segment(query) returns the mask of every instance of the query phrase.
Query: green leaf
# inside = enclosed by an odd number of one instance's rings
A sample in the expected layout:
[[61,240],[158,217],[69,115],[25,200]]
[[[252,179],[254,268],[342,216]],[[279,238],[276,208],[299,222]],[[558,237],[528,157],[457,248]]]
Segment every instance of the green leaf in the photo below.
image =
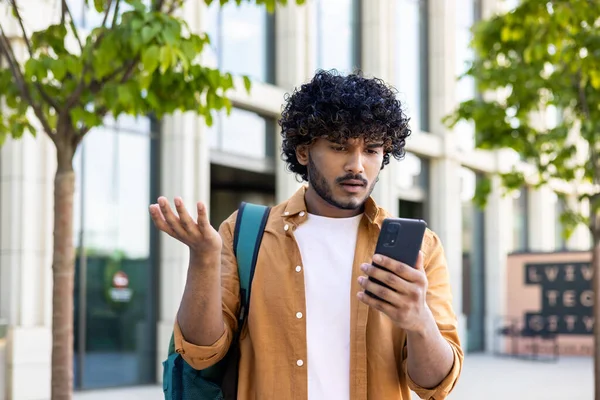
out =
[[245,89],[246,90],[249,95],[251,91],[251,81],[249,77],[247,76],[243,76],[244,85]]
[[146,11],[146,7],[142,2],[141,0],[125,0],[126,2],[127,3],[131,5],[137,12],[142,12],[142,13]]
[[142,63],[146,72],[151,75],[158,67],[160,61],[159,57],[161,57],[159,46],[153,45],[146,49],[143,53],[142,59]]
[[152,28],[152,27],[145,25],[147,26],[144,26],[141,33],[142,43],[146,44],[153,40],[155,32]]
[[160,59],[160,70],[161,74],[164,74],[171,65],[171,64],[173,60],[173,55],[171,47],[167,45],[160,47],[159,61]]
[[476,185],[474,197],[473,196],[473,201],[478,207],[483,209],[487,205],[487,201],[488,197],[492,190],[492,180],[488,177],[484,177],[477,180]]
[[39,61],[35,59],[31,58],[29,58],[25,63],[25,78],[30,81],[33,77],[37,77],[38,75],[39,65]]
[[118,89],[118,95],[119,101],[122,105],[127,106],[131,106],[133,102],[133,96],[128,87],[124,85],[119,85],[117,91]]
[[131,26],[134,31],[138,31],[145,25],[145,21],[141,19],[137,18],[136,18],[131,21]]
[[52,64],[52,72],[54,76],[58,81],[62,81],[65,77],[67,70],[67,66],[65,62],[59,61],[57,62]]
[[106,0],[94,0],[94,5],[96,12],[101,13],[103,12],[106,6]]
[[590,75],[590,82],[593,88],[597,90],[599,90],[600,88],[600,71],[598,70],[593,69],[589,71]]

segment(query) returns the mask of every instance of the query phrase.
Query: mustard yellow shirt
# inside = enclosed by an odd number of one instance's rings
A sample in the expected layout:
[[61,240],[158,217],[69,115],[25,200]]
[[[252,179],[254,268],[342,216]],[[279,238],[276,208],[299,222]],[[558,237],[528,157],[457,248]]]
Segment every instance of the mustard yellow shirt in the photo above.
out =
[[[302,188],[288,200],[272,208],[265,231],[253,279],[249,315],[240,338],[240,355],[238,396],[239,400],[307,400],[307,357],[305,319],[298,319],[295,313],[300,312],[305,315],[305,291],[301,256],[294,237],[294,229],[306,220],[307,212],[304,197],[306,188]],[[365,212],[360,224],[354,259],[351,295],[350,400],[411,400],[410,390],[414,391],[423,399],[444,400],[455,385],[460,374],[464,357],[457,332],[457,320],[451,304],[452,297],[447,266],[443,248],[437,235],[428,229],[423,240],[424,266],[428,280],[427,303],[433,314],[440,332],[452,347],[454,354],[454,364],[447,377],[436,388],[422,388],[413,382],[407,372],[406,332],[393,324],[386,316],[358,301],[356,294],[362,290],[357,281],[362,272],[359,267],[363,263],[371,263],[382,222],[389,215],[370,198],[365,205]],[[198,346],[186,341],[175,322],[175,349],[195,369],[204,369],[216,363],[227,353],[237,326],[237,317],[240,307],[240,292],[237,265],[233,250],[233,235],[237,211],[218,228],[223,240],[222,263],[222,308],[226,328],[222,336],[211,346]]]

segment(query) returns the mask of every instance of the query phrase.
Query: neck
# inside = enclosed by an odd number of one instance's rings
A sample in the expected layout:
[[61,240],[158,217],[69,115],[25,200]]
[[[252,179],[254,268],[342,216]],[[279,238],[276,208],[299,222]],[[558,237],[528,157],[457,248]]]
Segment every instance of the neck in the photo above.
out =
[[308,213],[316,215],[331,218],[347,218],[359,215],[363,212],[363,207],[348,210],[339,208],[327,202],[309,185],[305,193],[305,200]]

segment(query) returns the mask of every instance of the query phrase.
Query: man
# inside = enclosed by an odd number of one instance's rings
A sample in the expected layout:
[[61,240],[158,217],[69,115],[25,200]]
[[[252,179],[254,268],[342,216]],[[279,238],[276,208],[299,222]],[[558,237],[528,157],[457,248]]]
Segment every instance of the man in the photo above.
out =
[[[289,199],[271,209],[256,266],[247,325],[241,333],[238,396],[240,400],[410,399],[410,388],[424,399],[444,399],[454,386],[461,371],[463,356],[459,343],[456,318],[452,308],[448,273],[442,245],[434,233],[427,229],[418,262],[413,267],[374,254],[381,224],[389,214],[377,206],[370,196],[381,169],[393,158],[402,159],[406,138],[411,134],[408,122],[394,91],[379,80],[356,75],[342,76],[328,72],[319,72],[313,79],[287,98],[280,122],[283,139],[282,154],[290,170],[309,183]],[[215,231],[208,222],[205,205],[197,204],[198,220],[193,220],[178,197],[174,199],[177,216],[162,196],[150,209],[155,226],[190,247],[190,261],[185,289],[175,324],[175,348],[193,368],[203,369],[215,364],[227,353],[236,329],[240,305],[239,280],[232,242],[236,212]],[[390,290],[369,280],[370,275],[396,290]],[[373,261],[387,268],[391,273],[371,266]],[[366,295],[365,290],[373,293],[385,301]]]

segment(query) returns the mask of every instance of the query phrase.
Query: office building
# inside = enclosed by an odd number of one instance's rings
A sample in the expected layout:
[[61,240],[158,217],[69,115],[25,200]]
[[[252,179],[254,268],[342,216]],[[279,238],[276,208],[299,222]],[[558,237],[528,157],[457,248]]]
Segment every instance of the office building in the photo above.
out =
[[[250,96],[241,88],[230,94],[234,107],[230,116],[218,115],[212,128],[194,114],[177,114],[161,120],[123,117],[87,134],[75,158],[76,181],[74,238],[77,249],[77,269],[75,289],[75,390],[158,383],[177,308],[185,285],[188,249],[165,235],[158,235],[149,218],[148,207],[160,195],[182,197],[189,206],[200,200],[208,204],[212,223],[217,226],[243,201],[271,204],[284,200],[300,187],[279,157],[280,138],[277,122],[285,94],[312,77],[316,69],[336,69],[344,73],[360,68],[366,75],[380,77],[396,87],[410,117],[412,130],[405,159],[385,167],[373,196],[394,215],[424,218],[442,240],[445,248],[465,352],[490,351],[494,318],[504,314],[506,257],[510,252],[589,248],[589,235],[582,228],[566,243],[559,235],[558,213],[561,207],[550,189],[527,189],[504,197],[495,180],[487,208],[481,211],[471,203],[478,178],[521,162],[509,151],[488,152],[475,149],[473,126],[464,123],[451,132],[440,121],[458,102],[476,95],[473,81],[456,79],[472,55],[469,49],[470,26],[478,19],[511,5],[499,0],[309,0],[302,7],[291,4],[272,15],[252,4],[204,7],[203,2],[187,2],[184,15],[192,30],[209,32],[212,47],[203,54],[203,61],[233,73],[249,75],[254,82]],[[7,140],[0,153],[0,317],[5,327],[3,340],[5,362],[0,364],[0,387],[5,386],[10,399],[49,399],[50,387],[53,175],[56,165],[52,143],[42,132],[36,137],[27,136],[18,141]],[[42,26],[58,9],[51,0],[31,0],[22,8],[32,24]],[[73,2],[72,10],[83,28],[99,23],[96,17]]]

